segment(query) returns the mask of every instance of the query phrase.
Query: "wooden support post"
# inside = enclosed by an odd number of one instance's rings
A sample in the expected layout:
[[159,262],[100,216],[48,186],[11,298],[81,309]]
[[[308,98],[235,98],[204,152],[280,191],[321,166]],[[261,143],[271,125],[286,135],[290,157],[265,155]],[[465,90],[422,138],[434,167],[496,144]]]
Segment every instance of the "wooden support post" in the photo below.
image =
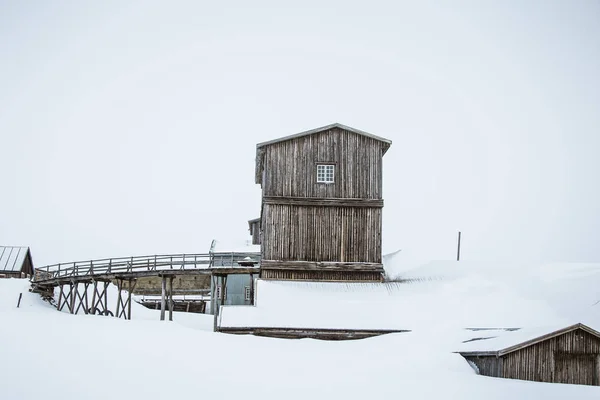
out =
[[69,309],[71,314],[74,314],[75,310],[76,295],[78,288],[78,284],[76,283],[71,282],[70,285],[70,304]]
[[165,310],[166,306],[165,302],[166,290],[166,276],[162,276],[162,283],[161,302],[161,308],[160,319],[161,321],[165,320]]
[[111,283],[107,281],[105,282],[104,283],[104,313],[105,315],[109,315],[110,311],[108,305],[108,291],[107,289],[110,284]]
[[120,318],[120,312],[121,302],[122,294],[121,296],[122,284],[122,279],[117,278],[118,297],[117,300],[116,312],[115,314],[117,318]]
[[217,299],[216,295],[217,289],[217,276],[213,275],[211,275],[211,291],[210,308],[209,313],[213,315],[215,315],[216,311],[215,312],[216,307],[216,303]]
[[63,295],[63,285],[60,285],[59,296],[59,298],[57,306],[57,310],[60,311],[62,310],[62,305],[64,305],[64,303],[62,303]]
[[227,286],[226,288],[227,279],[227,275],[222,275],[224,276],[220,276],[217,280],[218,284],[220,280],[221,293],[220,294],[220,300],[218,304],[216,304],[216,307],[214,317],[214,324],[213,328],[216,333],[218,330],[218,318],[220,314],[220,308],[224,305],[225,297],[226,299],[226,294]]
[[216,294],[219,286],[219,280],[220,280],[218,276],[214,276],[214,286],[213,295],[214,301],[211,301],[211,307],[213,310],[213,331],[216,332],[218,331],[218,322],[217,324],[218,316],[219,304],[217,304],[218,300],[218,298]]
[[90,282],[86,282],[84,285],[85,290],[84,293],[84,313],[87,314],[89,313],[88,293],[89,285],[90,287]]
[[250,305],[253,306],[254,304],[254,276],[251,272],[250,277]]
[[93,282],[93,292],[91,306],[88,311],[88,313],[95,314],[96,297],[98,292],[97,285],[98,282],[95,279]]
[[174,306],[173,297],[173,282],[174,276],[169,277],[169,289],[168,293],[169,303],[169,321],[173,321],[173,310]]
[[[133,290],[135,290],[135,287],[137,283],[137,279],[129,279],[128,285],[128,289],[127,310],[127,314],[126,319],[131,320],[131,298]],[[133,284],[132,286],[132,282],[133,280]]]

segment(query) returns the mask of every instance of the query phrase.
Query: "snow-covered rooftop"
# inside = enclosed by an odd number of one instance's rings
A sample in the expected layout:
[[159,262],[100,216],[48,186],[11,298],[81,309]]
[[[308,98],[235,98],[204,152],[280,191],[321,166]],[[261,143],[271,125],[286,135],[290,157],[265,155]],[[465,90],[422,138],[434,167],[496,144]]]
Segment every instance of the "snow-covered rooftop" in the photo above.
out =
[[374,283],[335,283],[270,281],[258,280],[256,290],[257,298],[255,307],[237,306],[224,306],[221,316],[221,327],[280,327],[299,328],[428,330],[478,328],[521,328],[553,325],[564,327],[581,321],[593,328],[600,326],[600,264],[505,265],[459,262],[433,262],[402,274],[400,282]]
[[531,327],[510,331],[501,331],[497,330],[489,331],[479,331],[470,333],[471,338],[465,341],[456,348],[461,353],[486,353],[490,352],[505,353],[510,352],[514,347],[528,344],[532,344],[542,339],[546,339],[578,329],[581,329],[594,335],[600,337],[600,333],[588,326],[579,323],[568,326],[562,325],[558,325],[539,327]]
[[29,249],[28,247],[4,246],[0,246],[0,271],[10,271],[12,272],[21,270],[26,259]]

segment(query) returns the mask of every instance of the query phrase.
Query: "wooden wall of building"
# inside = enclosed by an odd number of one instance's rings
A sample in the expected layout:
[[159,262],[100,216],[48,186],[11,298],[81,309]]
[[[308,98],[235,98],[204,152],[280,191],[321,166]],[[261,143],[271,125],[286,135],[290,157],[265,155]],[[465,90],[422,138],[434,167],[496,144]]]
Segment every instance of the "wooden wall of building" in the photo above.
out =
[[[381,249],[382,209],[382,156],[389,146],[389,141],[379,140],[338,127],[334,127],[323,131],[268,144],[257,149],[257,179],[262,185],[261,242],[261,277],[267,279],[341,280],[380,280],[383,272]],[[334,182],[317,182],[317,164],[334,164]],[[322,262],[340,264],[324,266]],[[303,261],[292,265],[287,261]]]
[[263,210],[263,258],[267,260],[276,260],[285,261],[292,260],[338,262],[358,262],[381,263],[381,237],[382,209],[366,207],[308,206],[265,204]]
[[[382,199],[382,166],[383,142],[351,132],[335,128],[335,129],[272,144],[259,149],[259,157],[264,157],[262,161],[264,170],[262,181],[263,196],[303,197],[314,198],[349,198]],[[316,166],[319,162],[335,164],[335,184],[316,183]]]
[[[598,380],[600,364],[598,360],[600,353],[600,339],[580,329],[578,329],[541,342],[503,356],[503,377],[545,382],[599,384]],[[578,366],[582,365],[582,358],[592,359],[582,371]],[[567,363],[569,368],[565,370],[558,367]]]

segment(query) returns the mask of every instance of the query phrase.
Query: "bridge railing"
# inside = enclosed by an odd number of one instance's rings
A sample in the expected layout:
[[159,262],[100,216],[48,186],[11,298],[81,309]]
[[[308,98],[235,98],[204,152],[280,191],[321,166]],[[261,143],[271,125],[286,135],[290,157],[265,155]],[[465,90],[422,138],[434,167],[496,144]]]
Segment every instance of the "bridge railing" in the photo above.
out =
[[229,253],[186,254],[139,256],[100,259],[65,263],[60,263],[42,267],[35,267],[34,282],[40,282],[63,278],[121,274],[128,274],[174,270],[205,269],[237,266],[240,262],[249,261],[256,263],[260,260],[260,253],[236,253]]

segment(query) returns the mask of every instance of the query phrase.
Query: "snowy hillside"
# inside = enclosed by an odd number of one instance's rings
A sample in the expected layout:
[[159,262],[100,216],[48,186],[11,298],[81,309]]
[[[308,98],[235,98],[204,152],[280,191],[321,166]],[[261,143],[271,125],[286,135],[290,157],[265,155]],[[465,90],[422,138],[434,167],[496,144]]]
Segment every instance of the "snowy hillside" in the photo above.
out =
[[[49,400],[90,399],[144,399],[206,397],[218,398],[281,399],[332,398],[361,399],[371,398],[456,399],[596,399],[600,397],[600,387],[557,385],[488,378],[476,375],[464,360],[452,351],[465,335],[441,329],[448,321],[439,320],[440,329],[384,336],[357,341],[331,342],[312,340],[286,340],[210,333],[210,316],[176,313],[172,323],[159,321],[157,312],[140,308],[134,304],[134,320],[127,321],[109,317],[61,314],[29,291],[25,280],[0,280],[0,398],[14,400],[43,398]],[[274,284],[262,293],[267,296],[301,289]],[[354,302],[347,292],[327,292],[322,295],[344,302]],[[309,302],[307,307],[313,315],[325,314],[315,303]],[[397,292],[378,293],[381,299],[397,297]],[[358,297],[375,292],[372,288],[365,287]],[[21,308],[16,308],[19,293],[23,293]]]

